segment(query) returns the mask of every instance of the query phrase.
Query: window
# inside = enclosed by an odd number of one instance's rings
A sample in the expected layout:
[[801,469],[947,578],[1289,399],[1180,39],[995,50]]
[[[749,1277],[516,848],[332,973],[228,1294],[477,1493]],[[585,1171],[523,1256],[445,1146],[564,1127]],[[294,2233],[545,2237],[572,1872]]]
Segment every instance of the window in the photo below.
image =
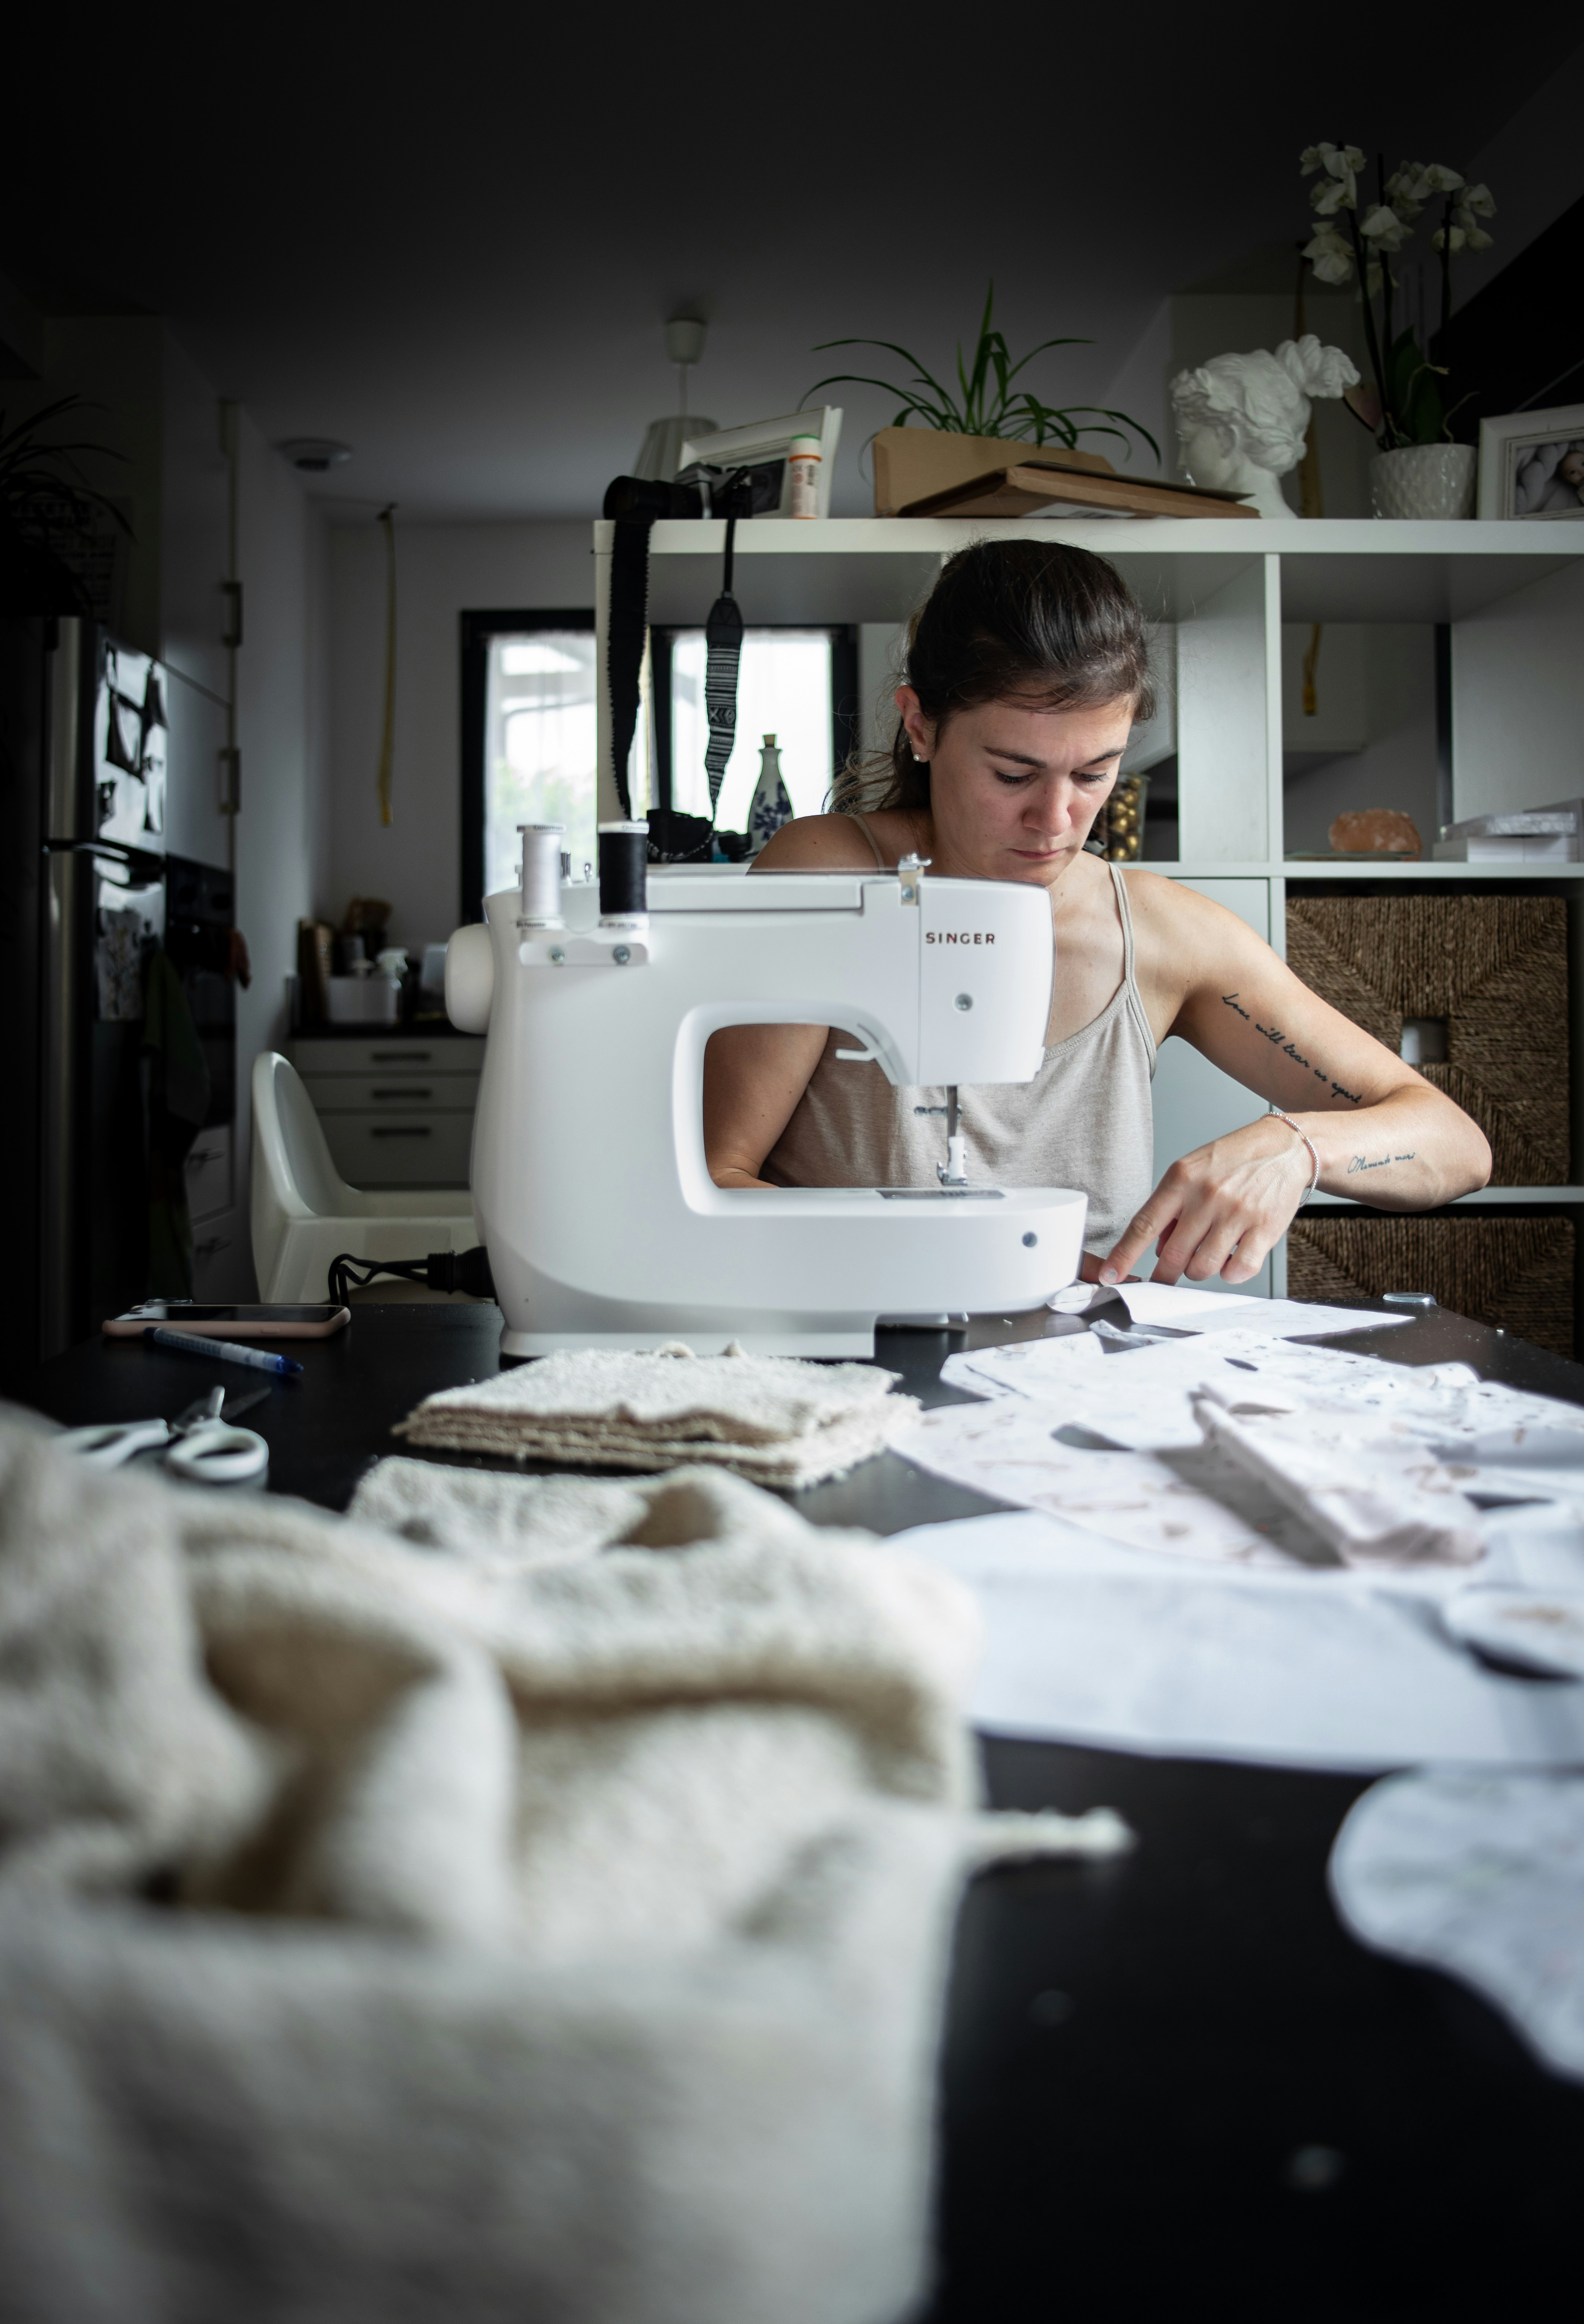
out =
[[[783,779],[797,816],[824,812],[836,772],[856,739],[856,632],[847,628],[757,627],[745,631],[739,673],[735,745],[724,772],[716,819],[719,829],[745,831],[766,733],[777,735]],[[655,630],[650,640],[654,687],[656,787],[659,798],[683,813],[709,815],[705,701],[705,638],[701,629]]]
[[478,918],[483,897],[516,884],[520,853],[516,826],[525,823],[559,823],[566,828],[565,846],[577,868],[596,855],[595,640],[592,611],[465,613],[463,618],[463,918]]
[[[517,826],[528,822],[561,823],[575,869],[596,859],[596,687],[601,682],[592,610],[469,612],[462,614],[463,874],[462,919],[477,920],[484,896],[516,884],[520,862]],[[748,629],[740,668],[735,747],[726,768],[717,821],[722,830],[745,831],[765,733],[777,734],[783,776],[797,815],[818,814],[857,735],[857,632],[849,627]],[[635,810],[642,814],[651,795],[682,812],[708,815],[704,630],[655,629],[646,662],[631,773]]]

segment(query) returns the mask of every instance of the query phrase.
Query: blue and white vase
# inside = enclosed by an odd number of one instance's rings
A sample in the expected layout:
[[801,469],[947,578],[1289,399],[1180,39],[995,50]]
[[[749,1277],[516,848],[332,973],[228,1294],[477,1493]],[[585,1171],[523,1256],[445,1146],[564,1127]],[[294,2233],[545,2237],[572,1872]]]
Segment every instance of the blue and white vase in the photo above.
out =
[[793,809],[782,779],[776,737],[773,733],[763,736],[760,770],[748,819],[748,856],[756,857],[782,825],[793,818]]

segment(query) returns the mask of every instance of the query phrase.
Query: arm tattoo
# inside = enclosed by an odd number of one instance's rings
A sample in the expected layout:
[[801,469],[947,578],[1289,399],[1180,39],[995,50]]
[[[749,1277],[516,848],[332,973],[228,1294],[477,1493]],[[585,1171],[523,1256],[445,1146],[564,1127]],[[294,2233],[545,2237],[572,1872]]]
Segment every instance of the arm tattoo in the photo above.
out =
[[1414,1152],[1394,1156],[1390,1153],[1372,1162],[1360,1155],[1352,1156],[1348,1166],[1348,1175],[1354,1175],[1388,1166],[1394,1162],[1404,1162],[1412,1160],[1416,1157]]
[[1316,1078],[1328,1084],[1333,1095],[1345,1098],[1356,1105],[1362,1103],[1362,1094],[1350,1092],[1300,1052],[1282,1028],[1263,1026],[1252,1019],[1250,1011],[1241,1006],[1237,992],[1221,996],[1223,1003],[1254,1026],[1254,1029],[1285,1055],[1311,1071]]

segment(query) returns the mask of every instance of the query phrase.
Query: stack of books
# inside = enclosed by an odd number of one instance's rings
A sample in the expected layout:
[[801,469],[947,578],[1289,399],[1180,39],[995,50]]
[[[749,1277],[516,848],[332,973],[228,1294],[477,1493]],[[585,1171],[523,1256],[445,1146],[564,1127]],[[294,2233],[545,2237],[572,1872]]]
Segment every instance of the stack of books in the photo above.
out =
[[1530,810],[1487,815],[1444,826],[1433,849],[1433,861],[1452,862],[1570,862],[1580,861],[1580,835],[1584,829],[1584,799]]
[[1257,518],[1258,511],[1236,493],[1157,480],[1145,481],[1121,476],[1102,461],[1096,467],[1093,455],[1082,468],[1063,452],[1031,447],[1027,459],[990,470],[907,503],[897,512],[903,517],[1022,515],[1035,513],[1054,516],[1133,516]]

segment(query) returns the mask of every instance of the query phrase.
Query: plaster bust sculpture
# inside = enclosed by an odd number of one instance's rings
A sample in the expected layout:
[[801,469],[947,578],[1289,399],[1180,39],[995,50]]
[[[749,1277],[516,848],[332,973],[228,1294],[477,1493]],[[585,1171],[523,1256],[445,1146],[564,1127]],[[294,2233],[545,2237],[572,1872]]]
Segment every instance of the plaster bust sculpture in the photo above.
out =
[[1191,484],[1248,494],[1260,516],[1287,518],[1293,515],[1277,480],[1300,464],[1312,414],[1311,399],[1336,399],[1360,376],[1347,355],[1309,334],[1297,341],[1284,341],[1276,350],[1224,355],[1172,379],[1170,391],[1179,438],[1180,466]]

